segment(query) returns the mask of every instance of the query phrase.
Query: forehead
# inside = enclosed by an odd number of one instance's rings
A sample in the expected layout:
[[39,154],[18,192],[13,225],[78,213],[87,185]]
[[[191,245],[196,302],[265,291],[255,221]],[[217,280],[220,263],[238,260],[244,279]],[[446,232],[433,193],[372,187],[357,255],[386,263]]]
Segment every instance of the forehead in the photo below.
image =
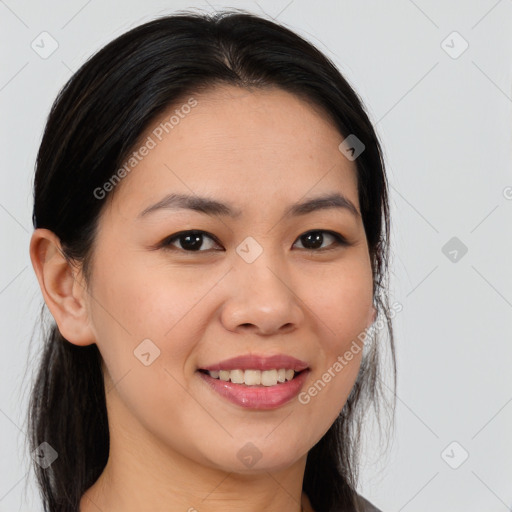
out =
[[307,195],[336,190],[348,197],[358,206],[356,166],[339,151],[338,146],[344,138],[323,111],[294,95],[276,88],[250,90],[231,86],[220,86],[206,92],[186,96],[155,119],[142,135],[133,151],[138,155],[127,162],[125,176],[116,187],[113,201],[126,217],[136,217],[144,207],[171,192],[205,195],[228,200],[243,210],[271,203],[294,202]]

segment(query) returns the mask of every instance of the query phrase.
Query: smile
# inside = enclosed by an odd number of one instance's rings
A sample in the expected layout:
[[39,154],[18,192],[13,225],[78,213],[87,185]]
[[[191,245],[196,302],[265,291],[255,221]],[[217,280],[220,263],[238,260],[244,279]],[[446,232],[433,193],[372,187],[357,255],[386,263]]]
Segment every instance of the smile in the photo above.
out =
[[[299,394],[310,371],[309,369],[298,372],[286,369],[274,370],[265,371],[255,370],[235,370],[229,371],[225,370],[217,371],[197,370],[199,375],[209,388],[225,399],[241,407],[262,410],[275,409],[289,402]],[[230,379],[241,380],[243,376],[243,382],[235,382]],[[284,371],[284,381],[278,379],[283,377]]]

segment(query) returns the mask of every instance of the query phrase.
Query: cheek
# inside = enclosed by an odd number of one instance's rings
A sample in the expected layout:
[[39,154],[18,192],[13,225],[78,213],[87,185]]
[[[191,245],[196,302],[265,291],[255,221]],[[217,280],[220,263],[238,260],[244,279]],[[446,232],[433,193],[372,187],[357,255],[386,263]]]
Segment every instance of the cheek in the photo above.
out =
[[319,339],[318,364],[315,373],[315,378],[305,392],[303,403],[311,402],[310,413],[317,412],[323,419],[325,430],[333,422],[343,407],[357,378],[362,358],[364,335],[368,324],[373,302],[373,278],[370,267],[362,257],[330,272],[318,282],[322,285],[308,295],[307,303],[316,318],[318,328],[320,332]]
[[206,291],[196,283],[193,287],[184,273],[171,268],[161,266],[149,266],[137,256],[119,261],[115,265],[107,264],[97,267],[95,275],[95,294],[101,303],[100,308],[93,304],[101,325],[110,324],[126,338],[128,334],[133,343],[140,339],[149,338],[162,342],[170,336],[174,328],[200,300]]
[[343,350],[345,345],[366,329],[372,309],[373,299],[373,282],[371,268],[356,260],[353,265],[348,265],[327,274],[320,281],[320,285],[312,291],[303,294],[309,297],[306,301],[311,310],[315,313],[327,335],[331,349]]
[[97,267],[95,295],[92,305],[92,315],[97,337],[97,343],[104,361],[104,368],[107,374],[107,390],[115,388],[115,393],[110,394],[110,405],[121,422],[131,421],[129,414],[134,414],[149,431],[159,426],[167,428],[173,418],[179,436],[179,430],[175,412],[192,407],[190,396],[183,389],[184,376],[183,367],[197,340],[194,306],[205,292],[185,286],[175,274],[165,279],[162,269],[151,269],[124,261],[118,265]]
[[317,364],[314,375],[298,398],[307,424],[315,425],[316,442],[323,436],[337,418],[345,404],[357,378],[362,358],[364,334],[368,324],[369,313],[372,307],[372,276],[363,267],[356,271],[354,267],[351,272],[332,274],[330,278],[325,280],[321,290],[309,295],[307,302],[315,316],[319,332],[318,339]]

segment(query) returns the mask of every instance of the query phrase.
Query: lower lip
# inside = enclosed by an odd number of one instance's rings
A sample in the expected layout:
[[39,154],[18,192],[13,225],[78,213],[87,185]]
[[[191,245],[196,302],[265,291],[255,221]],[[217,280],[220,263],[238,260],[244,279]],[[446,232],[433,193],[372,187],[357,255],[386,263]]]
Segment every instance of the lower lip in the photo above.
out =
[[223,381],[219,379],[214,379],[207,374],[202,372],[198,372],[201,378],[216,392],[231,402],[244,408],[268,410],[278,408],[291,400],[298,395],[310,370],[304,370],[293,379],[284,383],[271,386],[249,386],[242,384],[236,384],[229,381]]

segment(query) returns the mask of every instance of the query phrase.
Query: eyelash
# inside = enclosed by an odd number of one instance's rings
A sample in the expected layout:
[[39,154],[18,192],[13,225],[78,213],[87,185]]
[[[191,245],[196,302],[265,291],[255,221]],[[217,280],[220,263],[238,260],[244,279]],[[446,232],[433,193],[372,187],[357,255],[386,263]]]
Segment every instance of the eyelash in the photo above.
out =
[[[193,254],[210,252],[210,250],[202,250],[194,251],[170,246],[173,242],[187,235],[205,235],[219,245],[221,245],[215,237],[207,232],[199,230],[189,230],[187,231],[183,231],[172,235],[166,238],[160,243],[158,247],[173,251],[176,250],[187,253]],[[304,233],[296,239],[299,240],[306,235],[313,233],[326,233],[334,238],[335,242],[331,245],[335,247],[331,247],[316,249],[303,249],[304,251],[313,252],[324,252],[336,249],[340,247],[347,247],[351,245],[342,235],[334,231],[317,229],[315,230],[311,230]]]

